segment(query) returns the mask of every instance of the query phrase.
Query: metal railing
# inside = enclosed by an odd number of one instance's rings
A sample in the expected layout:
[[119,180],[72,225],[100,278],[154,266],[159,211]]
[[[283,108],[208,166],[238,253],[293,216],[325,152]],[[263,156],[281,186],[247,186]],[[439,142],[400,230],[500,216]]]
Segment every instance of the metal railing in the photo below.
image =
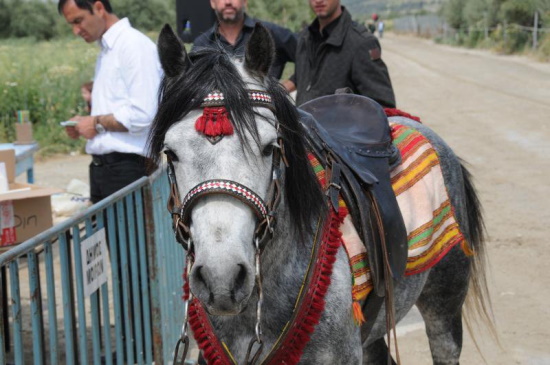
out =
[[[165,168],[149,177],[145,177],[73,217],[0,255],[0,364],[159,364],[168,363],[183,320],[182,292],[184,261],[184,252],[174,239],[169,215],[165,207],[169,192]],[[84,281],[89,279],[90,272],[82,272],[87,259],[82,260],[81,243],[104,228],[106,237],[110,267],[105,268],[108,280],[88,297],[84,291]]]

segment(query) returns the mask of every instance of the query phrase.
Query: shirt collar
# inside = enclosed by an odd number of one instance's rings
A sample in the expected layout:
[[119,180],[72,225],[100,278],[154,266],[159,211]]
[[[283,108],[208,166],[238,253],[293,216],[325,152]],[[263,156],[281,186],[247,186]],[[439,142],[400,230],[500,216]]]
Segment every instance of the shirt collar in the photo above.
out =
[[104,48],[112,49],[117,39],[122,33],[126,29],[131,27],[131,25],[128,18],[124,18],[119,20],[114,24],[104,33],[99,42],[101,47]]
[[326,26],[325,26],[321,32],[318,18],[315,19],[313,23],[309,26],[309,28],[312,33],[316,33],[316,34],[324,39],[328,39],[332,33],[339,23],[341,18],[341,16],[337,18]]
[[[249,34],[253,31],[257,21],[256,19],[250,17],[244,12],[244,20],[243,27],[240,32],[235,43],[234,47],[238,47],[241,42],[242,38],[245,34]],[[217,39],[221,37],[219,29],[220,27],[220,22],[216,21],[213,28],[209,28],[211,29],[209,36],[212,41],[216,41]],[[224,43],[230,44],[226,41],[224,37]]]
[[[255,27],[256,21],[256,20],[250,17],[245,13],[244,12],[244,16],[243,30],[245,30],[244,28],[249,28],[247,29],[251,30]],[[216,21],[212,30],[210,34],[210,39],[215,40],[219,35],[219,21]]]
[[256,21],[256,20],[250,17],[245,13],[244,16],[244,27],[251,28],[253,29],[255,27]]
[[311,34],[315,34],[325,40],[327,44],[338,46],[342,44],[344,36],[344,31],[348,26],[351,22],[351,16],[344,6],[342,6],[342,14],[336,19],[323,28],[322,34],[319,30],[319,22],[317,18],[314,20],[308,28]]

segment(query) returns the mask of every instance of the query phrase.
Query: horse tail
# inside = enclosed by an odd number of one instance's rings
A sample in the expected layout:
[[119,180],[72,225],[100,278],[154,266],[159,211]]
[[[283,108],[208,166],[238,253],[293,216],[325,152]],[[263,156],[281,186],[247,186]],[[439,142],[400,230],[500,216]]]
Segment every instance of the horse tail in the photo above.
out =
[[468,293],[465,304],[465,323],[470,334],[474,339],[474,343],[481,355],[481,352],[477,343],[474,338],[473,323],[484,323],[494,339],[499,343],[498,337],[494,322],[492,304],[487,283],[487,270],[488,262],[486,253],[485,238],[486,232],[481,205],[475,188],[473,183],[471,174],[464,165],[463,161],[460,162],[464,182],[465,196],[465,207],[467,223],[467,244],[470,247],[463,247],[466,253],[471,252],[471,259],[470,284]]

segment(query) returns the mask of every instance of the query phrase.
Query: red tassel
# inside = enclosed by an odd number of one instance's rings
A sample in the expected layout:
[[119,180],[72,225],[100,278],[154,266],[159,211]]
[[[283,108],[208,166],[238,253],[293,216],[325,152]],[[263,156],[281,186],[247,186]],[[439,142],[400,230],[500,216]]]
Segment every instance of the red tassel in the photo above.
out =
[[196,120],[195,127],[197,131],[211,137],[230,135],[234,134],[234,130],[225,107],[207,107],[203,109],[203,114]]

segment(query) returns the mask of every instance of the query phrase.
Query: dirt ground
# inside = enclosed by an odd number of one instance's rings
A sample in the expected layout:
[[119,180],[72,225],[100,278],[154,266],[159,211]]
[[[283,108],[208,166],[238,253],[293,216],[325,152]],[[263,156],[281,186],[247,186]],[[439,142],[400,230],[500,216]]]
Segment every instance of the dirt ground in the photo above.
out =
[[[495,321],[501,345],[496,344],[484,329],[476,329],[473,333],[484,356],[478,354],[470,333],[465,335],[461,364],[482,364],[484,358],[488,364],[550,364],[550,276],[545,270],[550,262],[550,249],[546,247],[545,238],[550,232],[550,121],[550,65],[536,62],[523,57],[498,56],[484,51],[467,50],[437,45],[430,41],[408,37],[386,34],[382,40],[383,57],[389,68],[400,109],[421,117],[424,122],[444,138],[457,154],[468,162],[483,205],[488,235],[487,242],[490,263],[489,278]],[[35,178],[38,184],[64,188],[73,177],[87,182],[88,156],[60,156],[36,163]],[[418,316],[413,314],[400,328],[399,348],[403,364],[422,365],[431,363],[428,343]]]

